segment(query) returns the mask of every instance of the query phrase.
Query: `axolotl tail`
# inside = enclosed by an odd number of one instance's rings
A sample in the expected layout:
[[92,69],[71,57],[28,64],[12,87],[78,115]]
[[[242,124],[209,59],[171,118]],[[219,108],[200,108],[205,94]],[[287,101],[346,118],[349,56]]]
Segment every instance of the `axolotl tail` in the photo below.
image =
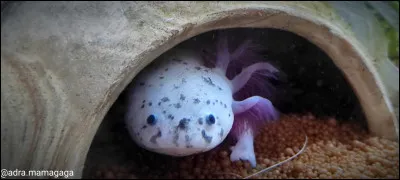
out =
[[275,101],[279,101],[279,92],[281,91],[274,83],[279,82],[284,74],[272,65],[266,62],[259,52],[261,47],[254,44],[248,40],[241,43],[232,52],[230,49],[231,44],[228,43],[227,37],[223,34],[219,34],[217,40],[215,53],[208,53],[203,56],[208,63],[214,64],[215,68],[221,69],[225,74],[227,78],[231,80],[234,101],[232,107],[235,116],[233,126],[230,132],[230,137],[237,141],[236,145],[232,148],[231,161],[242,160],[248,160],[254,168],[256,165],[256,161],[253,144],[254,137],[260,129],[267,123],[279,119],[279,112],[274,106],[270,99],[274,99]]

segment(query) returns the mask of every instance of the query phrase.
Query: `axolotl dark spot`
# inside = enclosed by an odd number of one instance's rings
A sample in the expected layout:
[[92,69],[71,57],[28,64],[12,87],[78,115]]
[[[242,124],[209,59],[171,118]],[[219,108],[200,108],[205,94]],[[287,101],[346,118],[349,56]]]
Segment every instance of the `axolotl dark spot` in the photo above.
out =
[[168,102],[169,100],[169,98],[168,97],[164,97],[160,100],[163,102]]
[[190,142],[191,142],[192,139],[188,136],[190,135],[185,135],[185,138],[186,148],[192,148],[193,147]]
[[176,129],[175,127],[173,139],[173,143],[177,148],[179,146],[178,142],[179,136],[178,128],[180,127],[177,127]]
[[207,77],[207,78],[203,76],[202,77],[204,82],[209,85],[211,86],[215,86],[215,85],[212,81],[210,77]]
[[181,59],[173,58],[171,59],[174,61],[176,61],[180,63],[181,62],[183,61]]
[[198,122],[201,126],[203,123],[203,118],[199,118],[198,121]]
[[185,100],[186,97],[182,94],[180,94],[180,100]]
[[204,140],[208,143],[211,143],[212,139],[212,136],[208,136],[205,131],[206,130],[202,130],[202,136]]
[[200,102],[201,101],[197,98],[193,100],[194,105],[195,104],[199,104]]
[[221,139],[223,136],[224,130],[221,128],[219,135]]
[[175,105],[174,103],[174,107],[178,109],[182,107],[180,103],[176,103]]
[[184,118],[180,120],[178,127],[182,130],[187,130],[189,121],[190,121],[190,119]]
[[152,136],[150,140],[150,142],[154,143],[152,144],[157,144],[156,139],[162,136],[162,134],[161,130],[158,130],[158,133]]

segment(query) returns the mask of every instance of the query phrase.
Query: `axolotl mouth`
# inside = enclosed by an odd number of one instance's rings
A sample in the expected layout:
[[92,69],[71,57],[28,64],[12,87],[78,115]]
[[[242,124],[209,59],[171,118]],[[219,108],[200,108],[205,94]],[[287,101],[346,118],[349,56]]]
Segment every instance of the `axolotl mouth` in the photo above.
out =
[[183,152],[182,153],[180,148],[175,148],[171,147],[173,148],[157,148],[151,149],[153,148],[149,148],[147,149],[158,153],[167,155],[171,156],[180,157],[184,157],[190,155],[192,155],[205,152],[209,150],[202,148],[189,148],[187,149]]

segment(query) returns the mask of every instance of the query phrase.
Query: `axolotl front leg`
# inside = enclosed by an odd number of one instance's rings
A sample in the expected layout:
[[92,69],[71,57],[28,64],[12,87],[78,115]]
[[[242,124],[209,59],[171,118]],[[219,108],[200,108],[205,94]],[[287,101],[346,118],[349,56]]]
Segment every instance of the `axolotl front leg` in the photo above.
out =
[[[254,150],[254,137],[258,130],[268,121],[278,119],[278,114],[279,114],[270,101],[260,96],[253,96],[241,101],[233,101],[232,108],[234,115],[234,121],[233,126],[230,132],[231,136],[237,141],[236,145],[231,148],[232,152],[230,156],[231,161],[246,160],[250,162],[253,167],[256,167],[256,160]],[[246,60],[248,55],[256,55],[252,50],[252,46],[249,40],[241,44],[231,53],[229,51],[227,39],[222,33],[217,44],[217,59],[216,66],[224,76],[231,61],[242,61]],[[259,70],[267,71],[267,73],[262,73],[263,77],[276,78],[275,74],[279,71],[267,62],[259,62],[259,63],[255,63],[243,69],[241,73],[237,75],[231,80],[232,88],[232,92],[235,93],[242,89],[248,82],[254,80],[250,77]]]
[[[232,104],[232,108],[235,115],[235,118],[233,126],[232,131],[233,138],[237,140],[236,145],[231,148],[232,152],[230,156],[231,161],[244,160],[249,161],[252,167],[256,167],[256,160],[254,150],[254,137],[256,133],[264,123],[273,120],[278,119],[278,111],[274,107],[271,102],[267,99],[259,96],[253,96],[241,101],[234,101]],[[256,63],[251,65],[246,68],[231,81],[233,86],[233,92],[239,91],[250,79],[252,74],[259,70],[268,70],[272,74],[277,70],[268,63]]]

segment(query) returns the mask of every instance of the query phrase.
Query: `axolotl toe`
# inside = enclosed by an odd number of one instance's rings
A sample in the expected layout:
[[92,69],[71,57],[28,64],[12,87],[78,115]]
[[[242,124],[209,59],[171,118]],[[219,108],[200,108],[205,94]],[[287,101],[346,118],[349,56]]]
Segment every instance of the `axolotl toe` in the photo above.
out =
[[268,63],[262,62],[255,63],[242,69],[242,71],[231,80],[226,77],[226,72],[230,62],[240,58],[246,52],[248,44],[244,43],[233,52],[229,52],[226,39],[222,39],[218,42],[215,67],[211,68],[205,66],[202,56],[198,52],[182,49],[171,50],[162,55],[149,66],[145,68],[135,77],[134,81],[128,88],[128,108],[125,119],[128,130],[133,140],[140,146],[150,151],[173,156],[186,156],[209,151],[223,142],[229,134],[238,142],[231,148],[232,152],[230,157],[232,161],[243,160],[249,161],[253,167],[257,166],[253,145],[254,136],[261,125],[270,120],[278,119],[278,112],[269,100],[260,96],[252,96],[240,101],[234,100],[233,94],[243,88],[251,78],[252,74],[259,70],[266,70],[269,77],[278,70]]

